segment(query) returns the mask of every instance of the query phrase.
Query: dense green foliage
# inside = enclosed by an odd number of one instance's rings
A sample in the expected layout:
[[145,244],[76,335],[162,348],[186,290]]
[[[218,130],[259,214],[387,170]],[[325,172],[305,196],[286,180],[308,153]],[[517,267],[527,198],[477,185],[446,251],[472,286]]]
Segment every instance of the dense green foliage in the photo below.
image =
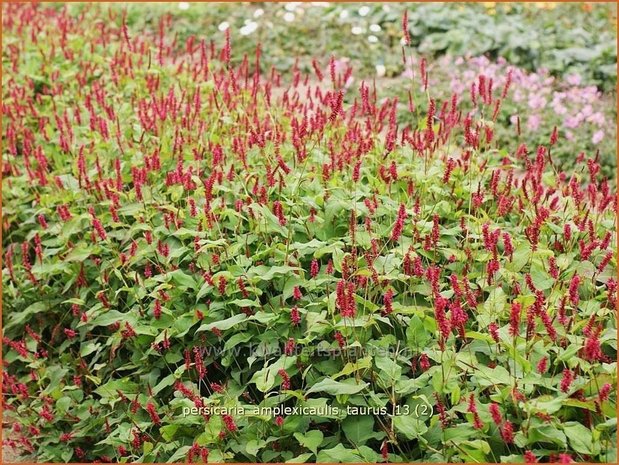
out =
[[[173,31],[186,27],[182,19],[141,30],[140,22],[99,5],[61,10],[28,4],[3,6],[3,289],[4,415],[14,426],[9,444],[41,461],[409,462],[616,461],[616,196],[591,152],[564,173],[555,164],[555,154],[569,142],[562,136],[520,140],[506,119],[513,90],[476,77],[476,101],[466,94],[436,99],[430,79],[428,89],[410,88],[413,107],[404,118],[398,103],[360,81],[348,86],[349,70],[319,56],[311,76],[294,68],[283,77],[256,64],[270,59],[270,43],[244,61],[235,46],[245,42],[229,30],[211,45],[202,35],[174,44]],[[267,410],[279,407],[314,409],[301,415]],[[210,407],[210,414],[191,413],[197,407]],[[495,139],[501,129],[513,136]]]

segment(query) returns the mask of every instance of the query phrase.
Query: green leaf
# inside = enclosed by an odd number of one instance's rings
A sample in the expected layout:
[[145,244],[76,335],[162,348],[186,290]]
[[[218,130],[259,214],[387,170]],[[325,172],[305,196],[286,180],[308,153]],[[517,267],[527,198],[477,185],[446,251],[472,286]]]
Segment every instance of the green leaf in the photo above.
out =
[[270,267],[263,265],[251,268],[247,272],[248,278],[254,278],[258,279],[262,281],[269,281],[276,277],[282,276],[286,276],[296,271],[301,270],[301,268],[284,265],[282,266],[274,266]]
[[97,350],[101,347],[101,343],[96,343],[91,341],[87,341],[89,342],[83,344],[80,350],[80,356],[85,357],[93,352]]
[[182,446],[175,450],[175,451],[171,456],[169,459],[170,462],[177,462],[183,460],[187,457],[187,454],[191,448],[190,446]]
[[300,454],[300,455],[291,459],[285,461],[285,463],[307,463],[312,456],[312,453],[303,453],[305,454]]
[[174,437],[174,436],[179,428],[179,424],[171,424],[163,426],[159,430],[162,436],[165,441],[170,442]]
[[136,319],[135,315],[127,313],[122,313],[116,310],[109,310],[91,319],[86,323],[80,323],[79,327],[85,324],[92,326],[108,326],[114,323],[119,322],[127,322],[133,326],[137,325],[136,324]]
[[170,273],[171,280],[178,285],[181,290],[194,289],[197,287],[197,283],[193,277],[183,272],[183,271],[179,269]]
[[558,397],[549,395],[545,395],[534,399],[531,399],[529,403],[530,406],[539,411],[549,414],[553,414],[559,411],[563,407],[564,400]]
[[523,463],[525,462],[524,455],[513,454],[512,455],[506,456],[500,456],[500,463],[509,463],[507,464],[516,463]]
[[543,443],[549,443],[554,444],[560,447],[566,447],[566,435],[556,427],[552,425],[540,425],[540,426],[529,429],[528,444],[534,444],[538,442]]
[[346,448],[341,443],[331,449],[324,449],[319,452],[317,458],[317,463],[358,463],[364,461],[362,457],[354,451]]
[[512,379],[508,371],[503,367],[499,365],[494,368],[490,368],[481,364],[479,364],[473,373],[477,382],[480,387],[488,387],[496,385],[509,385],[512,383]]
[[293,366],[296,362],[296,356],[289,356],[283,355],[274,364],[265,366],[262,370],[257,371],[253,376],[250,382],[256,384],[256,387],[262,392],[266,392],[274,386],[277,374],[280,369],[286,370]]
[[306,394],[310,394],[316,392],[325,392],[332,395],[349,394],[355,394],[360,392],[370,385],[365,382],[361,383],[357,383],[355,379],[349,379],[344,382],[336,381],[330,378],[326,378],[310,387],[310,389],[306,391]]
[[396,431],[407,439],[410,440],[418,437],[427,432],[428,430],[427,426],[424,421],[415,417],[415,415],[406,415],[395,415],[393,418],[393,425]]
[[376,356],[375,359],[375,364],[379,371],[381,377],[385,379],[386,382],[392,384],[401,377],[402,367],[396,362],[389,357],[380,357]]
[[254,439],[247,442],[246,445],[245,449],[248,454],[253,456],[256,457],[260,450],[261,449],[267,444],[266,441],[262,440],[256,440]]
[[221,331],[227,330],[246,320],[248,316],[245,314],[238,314],[226,319],[203,324],[195,332],[209,331],[215,328],[219,329]]
[[461,442],[458,446],[462,453],[462,459],[466,462],[487,462],[487,456],[490,452],[490,445],[486,441],[480,440],[474,440],[472,441],[465,441]]
[[332,378],[336,379],[340,377],[349,375],[358,371],[359,371],[371,368],[372,364],[372,358],[369,356],[358,360],[354,362],[348,362],[341,371],[333,375]]
[[146,455],[150,453],[153,449],[154,446],[153,443],[146,441],[143,444],[143,451],[144,455]]
[[364,444],[369,439],[373,437],[374,429],[374,418],[369,415],[365,415],[361,416],[349,416],[343,421],[341,426],[344,433],[348,439],[353,445],[358,446]]
[[514,250],[513,258],[512,261],[506,263],[505,267],[510,271],[514,272],[518,272],[522,270],[529,260],[532,253],[530,245],[527,243],[520,245]]
[[176,380],[176,378],[173,373],[165,377],[152,389],[153,395],[156,395],[161,391],[167,387],[171,386]]
[[73,401],[70,397],[66,396],[62,397],[56,401],[56,408],[58,412],[59,413],[63,414],[67,412],[69,408]]
[[[295,242],[290,245],[291,250],[297,250],[302,255],[306,255],[310,253],[314,252],[318,249],[325,246],[327,243],[320,241],[316,239],[312,239],[311,241],[305,242]],[[341,246],[345,245],[342,242]]]
[[507,299],[505,293],[501,287],[497,287],[492,290],[489,295],[484,305],[484,311],[489,313],[493,315],[498,315],[502,313],[504,308],[507,303]]
[[532,280],[536,288],[540,290],[546,290],[551,288],[555,281],[545,270],[541,259],[535,259],[532,264],[530,272]]
[[64,259],[65,262],[82,262],[87,259],[90,255],[94,253],[94,247],[78,246],[73,249]]
[[206,281],[205,281],[200,288],[196,296],[196,302],[199,302],[201,298],[205,296],[209,291],[209,290],[213,289],[213,286],[211,285]]
[[300,445],[310,450],[315,454],[317,454],[317,450],[324,438],[324,436],[322,432],[318,430],[311,430],[304,434],[297,432],[294,433],[294,437],[296,438]]
[[413,315],[410,320],[409,324],[406,330],[406,338],[408,346],[413,349],[420,349],[424,348],[426,343],[431,339],[431,335],[426,329],[421,320],[417,315]]
[[38,301],[28,306],[28,307],[23,310],[19,311],[5,312],[5,317],[9,320],[4,326],[5,331],[11,328],[19,325],[29,318],[31,315],[39,313],[45,311],[47,308],[46,302]]
[[135,383],[127,378],[125,378],[118,380],[111,380],[104,384],[98,387],[94,392],[100,396],[104,398],[119,398],[118,390],[126,395],[135,394],[139,392],[139,385]]
[[580,423],[574,422],[568,422],[563,425],[563,430],[572,448],[577,452],[583,454],[594,454],[592,431]]
[[579,408],[586,409],[590,411],[596,411],[596,407],[594,402],[592,401],[582,401],[575,399],[571,398],[567,398],[562,401],[562,404],[566,406],[576,407]]

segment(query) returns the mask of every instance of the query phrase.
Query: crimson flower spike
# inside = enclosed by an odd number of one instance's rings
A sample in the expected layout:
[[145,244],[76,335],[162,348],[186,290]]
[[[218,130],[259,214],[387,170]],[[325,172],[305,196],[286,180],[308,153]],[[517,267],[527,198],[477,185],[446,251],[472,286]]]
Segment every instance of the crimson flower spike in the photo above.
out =
[[408,12],[406,9],[403,14],[402,21],[402,27],[404,42],[405,45],[410,45],[410,37],[408,29]]

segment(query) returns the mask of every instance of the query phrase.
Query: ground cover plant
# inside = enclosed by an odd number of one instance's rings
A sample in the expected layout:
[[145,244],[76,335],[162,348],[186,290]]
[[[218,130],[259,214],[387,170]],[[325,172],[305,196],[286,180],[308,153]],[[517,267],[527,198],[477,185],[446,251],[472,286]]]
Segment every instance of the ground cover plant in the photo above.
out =
[[[162,16],[156,28],[130,28],[121,10],[94,5],[75,10],[14,3],[3,7],[3,385],[5,421],[14,426],[5,444],[40,461],[201,462],[616,462],[616,194],[603,174],[603,156],[575,145],[571,151],[585,154],[566,172],[556,165],[556,153],[577,144],[555,131],[534,146],[513,128],[512,140],[494,138],[508,118],[513,92],[509,78],[497,87],[481,73],[468,92],[435,98],[426,59],[411,67],[410,99],[384,99],[370,78],[350,84],[352,69],[333,57],[316,57],[282,75],[274,68],[263,69],[268,43],[245,56],[234,53],[238,37],[228,29],[216,38],[197,36],[175,41],[169,17]],[[411,56],[407,14],[398,19],[405,65]],[[402,103],[408,107],[408,118],[399,118]]]

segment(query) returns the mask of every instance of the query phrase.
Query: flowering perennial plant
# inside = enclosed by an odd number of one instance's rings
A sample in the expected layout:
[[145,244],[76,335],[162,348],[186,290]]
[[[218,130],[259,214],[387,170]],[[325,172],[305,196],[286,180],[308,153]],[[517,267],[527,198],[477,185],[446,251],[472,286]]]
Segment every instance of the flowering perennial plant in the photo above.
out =
[[[3,63],[3,290],[4,416],[14,428],[5,444],[42,461],[238,462],[615,461],[616,395],[616,198],[594,154],[586,154],[574,174],[560,173],[551,157],[565,138],[507,151],[493,137],[511,91],[479,76],[468,95],[434,98],[425,60],[419,70],[428,93],[411,90],[411,102],[426,100],[427,112],[411,111],[405,124],[396,120],[396,99],[381,100],[379,90],[366,82],[346,87],[352,72],[316,57],[310,77],[294,67],[290,82],[259,64],[269,46],[259,47],[251,57],[234,55],[235,34],[227,30],[219,45],[198,35],[181,44],[168,34],[164,16],[153,32],[129,29],[123,16],[99,6],[85,7],[79,15],[33,4],[5,4],[3,17],[6,45]],[[315,409],[311,415],[269,414],[281,406]]]

